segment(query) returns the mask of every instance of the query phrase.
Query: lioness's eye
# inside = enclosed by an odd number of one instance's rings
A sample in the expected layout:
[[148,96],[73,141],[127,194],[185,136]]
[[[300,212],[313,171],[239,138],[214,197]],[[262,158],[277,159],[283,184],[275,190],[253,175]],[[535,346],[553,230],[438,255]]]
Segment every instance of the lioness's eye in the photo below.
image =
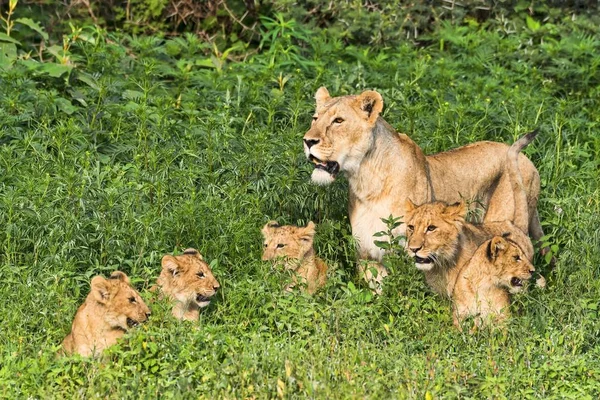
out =
[[432,225],[431,225],[427,227],[427,231],[430,232],[435,231],[433,230],[437,229],[437,227]]
[[202,272],[198,272],[197,275],[200,279],[201,277],[201,279],[205,277],[205,274]]
[[335,118],[333,122],[339,124],[345,121],[344,120],[344,119],[339,117],[337,118]]
[[318,116],[313,116],[312,119],[312,121],[316,121],[318,118]]
[[414,230],[414,226],[412,225],[408,225],[407,228],[409,231],[413,231]]
[[268,247],[268,244],[266,243],[265,242],[264,247]]
[[130,303],[135,303],[137,302],[135,298],[136,297],[130,297],[129,299]]
[[514,260],[518,262],[522,260],[521,259],[519,255],[515,256],[514,255]]
[[286,244],[280,243],[278,245],[277,243],[277,248],[283,248],[285,245]]

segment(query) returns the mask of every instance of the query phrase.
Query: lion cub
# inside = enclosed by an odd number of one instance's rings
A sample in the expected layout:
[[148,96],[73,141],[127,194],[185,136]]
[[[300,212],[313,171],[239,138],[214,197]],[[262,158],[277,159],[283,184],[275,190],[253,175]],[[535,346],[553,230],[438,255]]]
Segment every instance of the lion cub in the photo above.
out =
[[163,294],[176,302],[171,312],[175,318],[182,320],[198,321],[199,316],[199,309],[208,306],[212,298],[220,287],[219,283],[213,275],[209,266],[203,259],[202,255],[196,249],[190,248],[184,251],[182,255],[175,256],[166,255],[161,259],[162,270],[157,280],[157,284]]
[[286,226],[281,226],[275,221],[270,221],[263,227],[262,232],[265,240],[262,260],[283,259],[285,268],[294,272],[292,279],[292,283],[286,286],[284,290],[290,292],[299,282],[305,285],[306,292],[312,295],[319,289],[325,285],[326,281],[327,266],[320,258],[316,257],[313,247],[313,241],[315,233],[315,225],[311,220],[306,227]]
[[119,338],[123,336],[128,329],[148,319],[150,311],[136,290],[130,285],[130,281],[127,275],[120,271],[114,271],[108,279],[101,276],[94,277],[91,281],[91,289],[84,303],[79,307],[72,324],[72,330],[64,339],[62,343],[62,352],[67,355],[75,353],[84,356],[97,356],[106,348],[116,343]]
[[[407,225],[406,233],[407,237],[406,247],[410,255],[414,257],[417,268],[423,271],[430,287],[439,294],[450,297],[459,271],[470,259],[481,244],[495,236],[500,236],[505,233],[510,233],[511,239],[523,250],[525,258],[530,261],[533,257],[533,245],[525,232],[529,219],[526,194],[523,188],[518,166],[518,153],[535,138],[538,132],[533,132],[516,141],[507,151],[505,167],[508,173],[513,191],[513,198],[505,200],[505,220],[492,222],[486,221],[482,224],[476,225],[466,221],[467,207],[463,201],[450,205],[438,201],[417,206],[408,199],[406,206],[405,221]],[[496,210],[494,217],[500,219],[500,210]]]
[[495,236],[481,245],[470,260],[459,273],[453,293],[453,308],[454,324],[461,330],[461,321],[470,316],[474,316],[476,326],[503,322],[509,315],[510,294],[523,290],[524,282],[530,279],[535,269],[528,260],[518,244],[512,241],[507,234],[503,236]]

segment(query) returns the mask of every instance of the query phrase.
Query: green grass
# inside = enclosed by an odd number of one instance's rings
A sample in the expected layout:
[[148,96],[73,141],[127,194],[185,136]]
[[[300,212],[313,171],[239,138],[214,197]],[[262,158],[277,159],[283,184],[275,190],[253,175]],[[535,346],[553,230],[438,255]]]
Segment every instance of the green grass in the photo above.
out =
[[[600,298],[600,137],[598,133],[600,101],[600,42],[596,28],[577,22],[561,24],[548,34],[524,31],[512,35],[476,28],[443,26],[427,48],[345,48],[334,38],[314,37],[310,45],[283,50],[290,43],[271,43],[269,48],[240,62],[207,57],[208,47],[192,37],[169,39],[96,36],[96,42],[76,41],[69,51],[77,67],[57,78],[22,60],[0,72],[0,396],[10,398],[178,397],[193,398],[364,398],[597,398],[600,394],[600,318],[597,311]],[[542,176],[541,219],[558,261],[552,273],[540,257],[535,266],[548,274],[548,288],[515,298],[514,315],[507,329],[470,336],[453,329],[449,303],[429,293],[420,273],[404,257],[392,255],[386,262],[392,272],[382,296],[374,299],[354,273],[354,253],[346,211],[347,187],[343,179],[324,189],[309,182],[311,167],[304,157],[300,140],[311,122],[314,91],[325,84],[334,96],[376,88],[385,100],[384,118],[431,153],[484,139],[508,142],[537,126],[542,132],[526,152]],[[163,302],[152,303],[152,320],[132,332],[101,361],[77,358],[55,359],[55,353],[88,291],[90,277],[120,269],[128,273],[146,300],[159,272],[162,254],[196,246],[214,266],[222,291],[196,324],[175,322]],[[317,221],[316,251],[332,266],[327,288],[315,297],[282,294],[284,275],[261,261],[261,228],[268,219],[295,224]]]

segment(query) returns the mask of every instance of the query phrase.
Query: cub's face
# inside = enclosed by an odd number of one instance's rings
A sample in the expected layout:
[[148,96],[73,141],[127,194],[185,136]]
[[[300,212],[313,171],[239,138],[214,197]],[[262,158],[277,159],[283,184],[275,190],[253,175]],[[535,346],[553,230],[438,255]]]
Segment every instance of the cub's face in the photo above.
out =
[[113,328],[117,328],[126,330],[147,320],[151,312],[137,291],[130,285],[130,281],[126,274],[120,271],[115,271],[108,279],[98,276],[94,277],[91,282],[91,295],[93,300],[106,310],[104,318],[106,323]]
[[493,265],[493,270],[499,285],[505,288],[511,293],[517,293],[523,290],[528,280],[532,277],[532,273],[536,270],[517,244],[506,237],[496,236],[481,246],[487,246],[486,256]]
[[263,227],[262,232],[264,239],[264,243],[262,260],[270,260],[279,258],[300,260],[304,258],[308,252],[312,249],[315,230],[315,224],[311,221],[306,227],[286,226],[281,226],[275,221],[271,221]]
[[212,298],[220,287],[209,266],[203,259],[200,253],[194,249],[186,249],[182,255],[177,256],[165,255],[162,260],[162,269],[159,282],[162,291],[166,294],[180,302],[186,304],[195,303],[200,307],[205,307],[209,305]]
[[466,209],[464,203],[458,203],[450,205],[440,202],[427,203],[418,207],[409,200],[406,205],[405,221],[406,225],[406,249],[410,256],[414,257],[417,268],[423,271],[429,271],[436,265],[441,265],[452,260],[459,249],[459,235],[463,225]]
[[383,101],[381,95],[374,91],[366,91],[357,96],[346,96],[331,98],[326,88],[322,87],[316,92],[316,109],[310,129],[304,136],[304,151],[307,158],[314,164],[315,168],[312,174],[312,179],[315,183],[324,185],[332,183],[340,171],[356,173],[362,159],[372,145],[372,130],[383,107]]

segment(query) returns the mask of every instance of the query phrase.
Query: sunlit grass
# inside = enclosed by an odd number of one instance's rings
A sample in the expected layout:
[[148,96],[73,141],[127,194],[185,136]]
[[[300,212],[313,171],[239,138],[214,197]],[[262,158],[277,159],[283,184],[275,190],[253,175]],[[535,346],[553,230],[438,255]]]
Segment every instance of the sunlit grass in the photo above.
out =
[[[297,397],[338,398],[424,398],[426,393],[445,398],[596,398],[599,391],[600,208],[600,141],[597,137],[600,73],[565,61],[577,56],[595,65],[600,43],[565,31],[560,41],[532,45],[526,33],[505,37],[497,33],[447,27],[441,32],[446,44],[417,49],[407,45],[397,49],[333,49],[323,37],[314,37],[318,58],[305,49],[295,49],[310,65],[297,65],[274,52],[215,69],[196,62],[207,58],[202,48],[180,39],[123,38],[127,51],[118,44],[78,44],[73,49],[82,60],[69,79],[35,75],[19,64],[0,75],[0,227],[0,395],[11,398],[168,397],[244,398]],[[343,178],[327,189],[309,183],[310,167],[302,154],[301,138],[311,122],[314,91],[323,84],[335,95],[356,93],[366,88],[380,90],[385,102],[384,118],[431,153],[482,139],[510,142],[535,126],[542,132],[527,153],[540,170],[543,185],[539,208],[549,242],[557,251],[558,264],[552,273],[540,257],[535,266],[548,274],[548,290],[535,290],[515,300],[514,317],[507,329],[470,336],[453,329],[449,303],[429,293],[420,274],[400,256],[386,261],[393,272],[381,297],[374,299],[354,274],[355,259],[347,216],[347,188]],[[117,269],[125,270],[146,299],[158,274],[162,254],[195,246],[214,266],[223,290],[196,324],[174,322],[163,302],[152,303],[152,320],[133,332],[103,360],[56,359],[54,355],[88,289],[90,277]],[[260,261],[261,243],[260,228],[271,218],[290,225],[317,222],[316,250],[332,267],[327,288],[314,297],[284,295],[281,290],[285,274]]]

